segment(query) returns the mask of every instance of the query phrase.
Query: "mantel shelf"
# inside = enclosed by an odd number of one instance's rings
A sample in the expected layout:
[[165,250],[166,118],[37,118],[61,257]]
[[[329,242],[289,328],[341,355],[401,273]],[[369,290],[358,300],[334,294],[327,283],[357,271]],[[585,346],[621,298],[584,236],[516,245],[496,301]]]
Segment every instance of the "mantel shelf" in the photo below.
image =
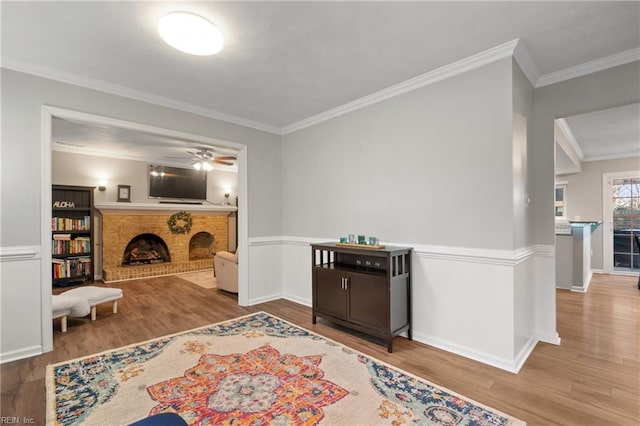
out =
[[130,215],[135,214],[139,215],[160,214],[173,214],[179,211],[184,211],[196,214],[205,215],[228,215],[229,213],[237,211],[237,207],[229,205],[217,205],[205,204],[201,205],[193,204],[171,204],[149,203],[106,202],[94,203],[95,208],[100,211],[103,215]]

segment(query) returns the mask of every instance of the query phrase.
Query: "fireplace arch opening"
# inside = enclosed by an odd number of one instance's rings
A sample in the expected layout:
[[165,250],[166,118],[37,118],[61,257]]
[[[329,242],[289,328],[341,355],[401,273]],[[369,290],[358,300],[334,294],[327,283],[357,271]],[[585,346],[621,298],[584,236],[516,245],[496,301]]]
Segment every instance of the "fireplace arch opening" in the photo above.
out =
[[122,260],[122,265],[125,266],[162,263],[171,261],[169,250],[164,240],[157,235],[149,233],[144,233],[136,236],[128,243],[125,249]]
[[213,259],[214,255],[215,255],[214,236],[208,232],[202,231],[194,234],[189,243],[189,260],[209,259]]

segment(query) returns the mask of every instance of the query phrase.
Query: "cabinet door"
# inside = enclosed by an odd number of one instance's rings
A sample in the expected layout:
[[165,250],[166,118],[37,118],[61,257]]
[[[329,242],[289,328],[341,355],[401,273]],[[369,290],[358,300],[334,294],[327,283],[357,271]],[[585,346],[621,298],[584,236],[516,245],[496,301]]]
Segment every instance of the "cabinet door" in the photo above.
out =
[[389,309],[388,300],[388,288],[386,278],[382,276],[354,273],[350,273],[348,285],[349,289],[349,300],[348,321],[364,326],[381,330],[388,330]]
[[347,290],[344,288],[342,279],[347,275],[341,271],[326,269],[315,269],[316,278],[316,290],[315,298],[316,304],[315,309],[320,313],[324,313],[335,317],[339,319],[345,320],[347,315]]

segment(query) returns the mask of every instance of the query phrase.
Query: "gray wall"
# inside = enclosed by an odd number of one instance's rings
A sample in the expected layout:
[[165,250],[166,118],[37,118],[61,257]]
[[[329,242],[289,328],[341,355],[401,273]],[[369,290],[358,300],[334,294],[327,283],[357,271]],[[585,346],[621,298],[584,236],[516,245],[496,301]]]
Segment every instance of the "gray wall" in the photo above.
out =
[[[201,116],[126,98],[8,70],[2,68],[2,122],[1,173],[2,190],[0,197],[2,207],[0,247],[40,245],[40,228],[42,221],[40,214],[40,189],[41,105],[48,105],[205,136],[242,144],[248,146],[248,170],[249,236],[281,235],[282,231],[282,193],[280,136]],[[4,206],[20,206],[17,208],[4,208]]]
[[533,87],[515,60],[513,60],[513,142],[512,151],[513,180],[514,248],[522,248],[533,244],[533,212],[529,202],[533,177],[532,139],[533,135],[533,111],[534,91]]
[[335,238],[350,233],[376,235],[386,241],[466,247],[513,249],[512,160],[511,156],[512,132],[512,60],[507,58],[434,84],[415,90],[302,130],[283,136],[283,167],[284,235],[329,238]]
[[[148,169],[148,162],[76,154],[66,152],[52,151],[52,184],[92,186],[97,187],[99,178],[106,177],[107,183],[105,191],[94,190],[94,202],[117,202],[117,185],[122,184],[131,186],[131,202],[138,203],[157,203],[159,200],[149,198]],[[235,206],[235,194],[237,194],[237,173],[220,170],[212,170],[207,173],[207,201],[214,203],[223,203],[225,188],[230,188],[233,195],[230,199]],[[160,164],[156,162],[152,164]]]
[[[566,203],[566,212],[568,219],[573,219],[579,215],[581,220],[603,220],[602,174],[632,171],[640,171],[640,156],[622,159],[582,162],[582,172],[575,174],[557,176],[557,180],[567,182]],[[593,233],[591,242],[593,251],[592,264],[592,269],[603,269],[603,226],[599,226]]]
[[554,160],[554,119],[636,103],[640,102],[640,62],[634,62],[621,66],[535,89],[534,94],[534,137],[533,157],[535,169],[533,192],[533,205],[536,244],[553,245],[555,240],[554,213],[554,191],[555,183]]

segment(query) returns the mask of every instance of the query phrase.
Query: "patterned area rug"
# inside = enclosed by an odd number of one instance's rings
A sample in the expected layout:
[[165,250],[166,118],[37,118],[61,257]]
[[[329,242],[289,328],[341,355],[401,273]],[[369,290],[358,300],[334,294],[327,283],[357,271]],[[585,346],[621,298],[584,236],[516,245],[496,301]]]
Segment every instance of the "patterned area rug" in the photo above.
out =
[[524,425],[521,421],[468,399],[266,313],[261,312],[209,326],[47,367],[47,422],[51,425],[125,425],[157,413],[176,412],[190,425],[311,425],[315,424],[340,425],[418,424],[439,425]]

